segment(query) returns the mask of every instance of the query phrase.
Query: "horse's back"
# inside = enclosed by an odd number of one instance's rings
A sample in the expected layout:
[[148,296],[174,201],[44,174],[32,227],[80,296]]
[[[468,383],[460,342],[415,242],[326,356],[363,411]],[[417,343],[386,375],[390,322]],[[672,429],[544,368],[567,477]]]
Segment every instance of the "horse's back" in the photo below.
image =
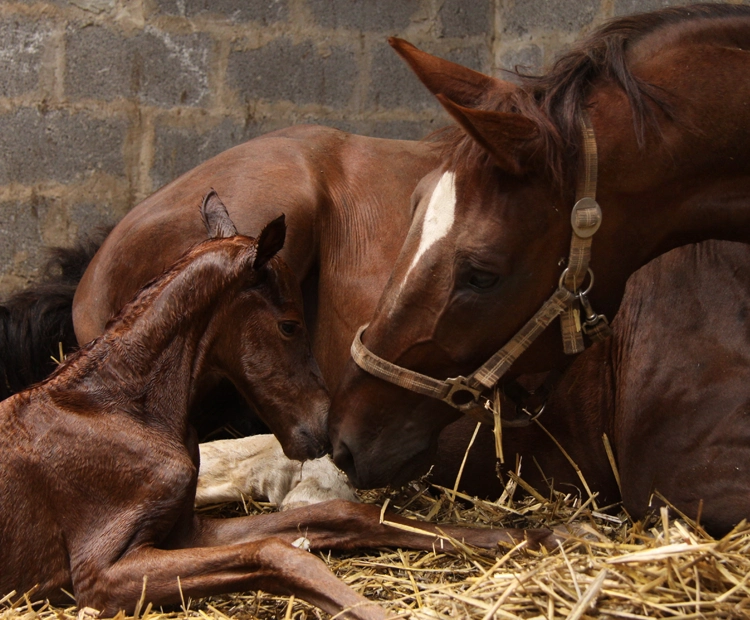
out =
[[[425,143],[362,137],[326,127],[296,126],[258,137],[220,154],[188,172],[140,203],[117,225],[91,263],[76,293],[73,313],[77,339],[83,344],[101,333],[108,320],[146,283],[179,257],[189,247],[203,239],[204,233],[198,210],[203,196],[212,187],[221,195],[239,232],[255,236],[267,222],[284,212],[289,232],[282,256],[301,282],[321,261],[320,270],[336,270],[332,277],[342,278],[341,269],[364,256],[350,277],[377,269],[377,281],[383,285],[411,218],[409,196],[418,181],[437,161],[432,147]],[[373,241],[384,248],[385,259],[373,261],[373,248],[357,255],[358,249]],[[376,298],[365,305],[374,305]]]
[[[143,201],[129,212],[106,239],[81,281],[75,297],[73,315],[78,340],[82,345],[100,334],[109,318],[123,306],[141,286],[159,274],[188,248],[204,239],[205,234],[198,210],[203,196],[212,188],[221,195],[239,232],[257,236],[263,224],[285,212],[289,226],[296,230],[301,219],[314,213],[316,197],[310,173],[298,141],[304,136],[315,142],[325,144],[333,138],[324,132],[310,136],[306,128],[292,128],[298,131],[286,130],[255,139],[225,151],[184,174]],[[300,254],[310,249],[304,238],[288,239],[287,247],[301,247]]]
[[750,514],[750,389],[750,245],[711,241],[675,250],[635,274],[628,285],[628,292],[618,318],[619,331],[613,353],[617,389],[615,431],[624,503],[629,510],[644,511],[655,488],[692,518],[702,509],[704,524],[722,532]]

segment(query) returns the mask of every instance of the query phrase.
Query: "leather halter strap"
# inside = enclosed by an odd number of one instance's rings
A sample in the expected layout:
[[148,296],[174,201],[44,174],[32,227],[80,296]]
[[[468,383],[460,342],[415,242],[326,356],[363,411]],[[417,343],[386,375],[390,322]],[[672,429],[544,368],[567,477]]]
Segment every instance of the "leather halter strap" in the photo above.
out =
[[[360,327],[351,346],[351,356],[359,367],[376,377],[423,395],[439,399],[482,422],[492,423],[491,403],[481,392],[495,387],[514,362],[555,319],[560,315],[564,350],[570,355],[584,350],[582,332],[595,341],[604,340],[611,332],[606,318],[593,312],[587,294],[593,284],[593,273],[589,267],[593,236],[601,224],[602,212],[595,199],[598,161],[594,131],[587,113],[584,109],[581,113],[583,158],[576,190],[576,202],[571,213],[572,236],[569,256],[557,288],[534,315],[515,335],[512,339],[471,375],[440,380],[396,365],[372,353],[362,342],[361,337],[367,326]],[[588,274],[591,279],[586,291],[578,290]],[[580,315],[581,306],[587,315],[582,323]]]
[[[597,184],[598,154],[594,131],[587,113],[584,109],[580,116],[582,128],[582,141],[583,161],[579,171],[576,192],[576,201],[571,214],[571,223],[573,231],[567,266],[560,281],[569,291],[577,291],[586,277],[590,260],[593,236],[600,226],[602,215],[601,210],[595,199]],[[579,308],[577,303],[569,304],[561,316],[561,326],[564,350],[566,354],[577,354],[585,349],[581,333]]]

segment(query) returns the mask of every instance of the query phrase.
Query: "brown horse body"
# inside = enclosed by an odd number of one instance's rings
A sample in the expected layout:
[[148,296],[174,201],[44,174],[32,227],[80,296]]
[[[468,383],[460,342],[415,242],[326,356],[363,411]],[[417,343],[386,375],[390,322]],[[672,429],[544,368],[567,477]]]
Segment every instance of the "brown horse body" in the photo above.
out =
[[[558,287],[571,242],[570,215],[581,162],[581,116],[586,109],[594,129],[599,155],[597,199],[603,210],[602,228],[594,235],[590,265],[597,275],[590,299],[595,309],[612,317],[619,306],[627,278],[646,262],[676,246],[709,238],[750,241],[750,81],[750,8],[725,4],[671,9],[616,20],[560,59],[548,76],[526,79],[519,87],[434,57],[396,39],[393,45],[461,126],[446,148],[442,165],[422,181],[415,194],[415,219],[362,342],[387,362],[440,379],[471,374],[506,343]],[[333,395],[330,424],[335,460],[359,487],[405,481],[425,471],[434,456],[440,430],[460,416],[453,408],[374,377],[351,363]],[[549,328],[517,361],[508,376],[566,367],[558,328]]]
[[[285,231],[281,217],[268,226],[257,240],[239,236],[214,193],[204,202],[205,221],[216,238],[197,246],[161,277],[142,290],[101,336],[85,347],[44,383],[6,399],[0,406],[0,507],[0,591],[27,591],[38,585],[37,594],[58,603],[67,599],[63,589],[73,593],[79,606],[97,609],[109,617],[121,609],[132,612],[141,598],[158,605],[179,603],[180,599],[257,588],[281,594],[293,593],[332,613],[354,618],[382,618],[384,613],[336,579],[318,558],[289,544],[304,534],[313,549],[395,545],[429,549],[437,538],[393,529],[379,523],[380,508],[340,501],[268,516],[231,519],[204,519],[193,513],[198,463],[197,440],[187,417],[198,379],[207,372],[224,372],[257,409],[279,438],[287,454],[300,459],[316,456],[326,443],[327,395],[303,326],[301,294],[293,274],[275,255],[283,243]],[[446,534],[486,548],[523,536],[524,532],[448,527]],[[546,541],[544,531],[531,542]],[[429,525],[412,524],[436,532]],[[388,520],[406,521],[390,514]]]
[[[658,492],[688,517],[697,519],[712,533],[725,532],[750,514],[750,490],[747,476],[750,465],[750,328],[750,245],[710,241],[673,250],[639,270],[628,282],[623,302],[614,324],[612,337],[581,354],[564,374],[539,420],[577,465],[600,507],[620,501],[632,517],[640,518],[663,503],[651,494]],[[544,494],[550,486],[565,493],[584,485],[562,451],[539,426],[532,424],[524,428],[505,428],[503,436],[507,468],[514,469],[520,456],[522,478]],[[495,448],[492,430],[483,428],[469,454],[461,485],[470,493],[497,497],[503,483],[494,474]],[[476,424],[465,417],[442,434],[439,455],[463,454]],[[452,486],[457,474],[457,459],[439,459],[433,474],[440,483]],[[602,437],[606,434],[611,444],[622,490],[618,486]]]

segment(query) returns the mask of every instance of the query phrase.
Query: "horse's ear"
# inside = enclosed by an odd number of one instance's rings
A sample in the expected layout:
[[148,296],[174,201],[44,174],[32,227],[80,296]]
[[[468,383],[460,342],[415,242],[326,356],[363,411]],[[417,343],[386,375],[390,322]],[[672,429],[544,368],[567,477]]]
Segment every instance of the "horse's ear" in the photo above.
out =
[[253,263],[253,268],[257,270],[261,268],[282,249],[285,241],[286,232],[285,215],[283,214],[264,227],[257,239],[257,245],[256,256]]
[[458,64],[429,54],[419,49],[407,41],[391,36],[389,43],[423,83],[435,96],[442,95],[453,102],[463,106],[472,107],[478,105],[483,97],[491,90],[506,93],[514,91],[517,87],[511,83],[491,77]]
[[530,142],[539,135],[539,129],[535,122],[521,114],[473,109],[460,106],[442,95],[436,95],[439,101],[462,128],[469,135],[492,155],[497,165],[503,170],[513,175],[520,175],[526,172],[534,145]]
[[234,236],[238,234],[237,230],[229,215],[225,206],[214,189],[212,189],[204,198],[200,210],[201,217],[206,228],[209,238],[224,238]]
[[462,128],[467,133],[491,154],[500,168],[513,175],[520,175],[526,170],[529,157],[529,141],[536,137],[540,131],[534,122],[519,114],[488,111],[476,109],[490,91],[507,96],[518,88],[511,83],[494,78],[424,52],[404,40],[392,37],[389,42],[394,49],[409,65],[418,77]]

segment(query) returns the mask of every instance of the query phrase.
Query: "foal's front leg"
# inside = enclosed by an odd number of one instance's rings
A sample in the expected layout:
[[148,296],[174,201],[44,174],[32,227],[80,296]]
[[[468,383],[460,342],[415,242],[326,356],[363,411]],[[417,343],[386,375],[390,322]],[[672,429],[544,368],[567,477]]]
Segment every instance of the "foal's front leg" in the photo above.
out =
[[167,550],[144,547],[131,551],[108,568],[94,575],[89,571],[88,578],[73,579],[78,606],[99,609],[104,617],[111,617],[121,610],[132,613],[145,588],[145,601],[158,605],[178,604],[181,600],[225,593],[260,589],[278,595],[294,595],[337,617],[355,620],[379,620],[385,617],[384,610],[356,593],[334,576],[320,559],[277,538],[271,538],[258,541],[220,547]]
[[280,513],[222,519],[201,518],[194,529],[189,546],[205,546],[224,545],[242,541],[253,541],[272,536],[291,542],[303,536],[309,540],[311,550],[349,550],[361,548],[400,547],[420,550],[453,549],[450,539],[485,549],[497,550],[500,543],[514,545],[525,540],[530,548],[546,547],[555,549],[558,539],[549,529],[527,530],[503,528],[477,528],[425,523],[385,512],[384,520],[397,526],[380,523],[381,509],[376,505],[355,503],[342,500],[333,500]]

